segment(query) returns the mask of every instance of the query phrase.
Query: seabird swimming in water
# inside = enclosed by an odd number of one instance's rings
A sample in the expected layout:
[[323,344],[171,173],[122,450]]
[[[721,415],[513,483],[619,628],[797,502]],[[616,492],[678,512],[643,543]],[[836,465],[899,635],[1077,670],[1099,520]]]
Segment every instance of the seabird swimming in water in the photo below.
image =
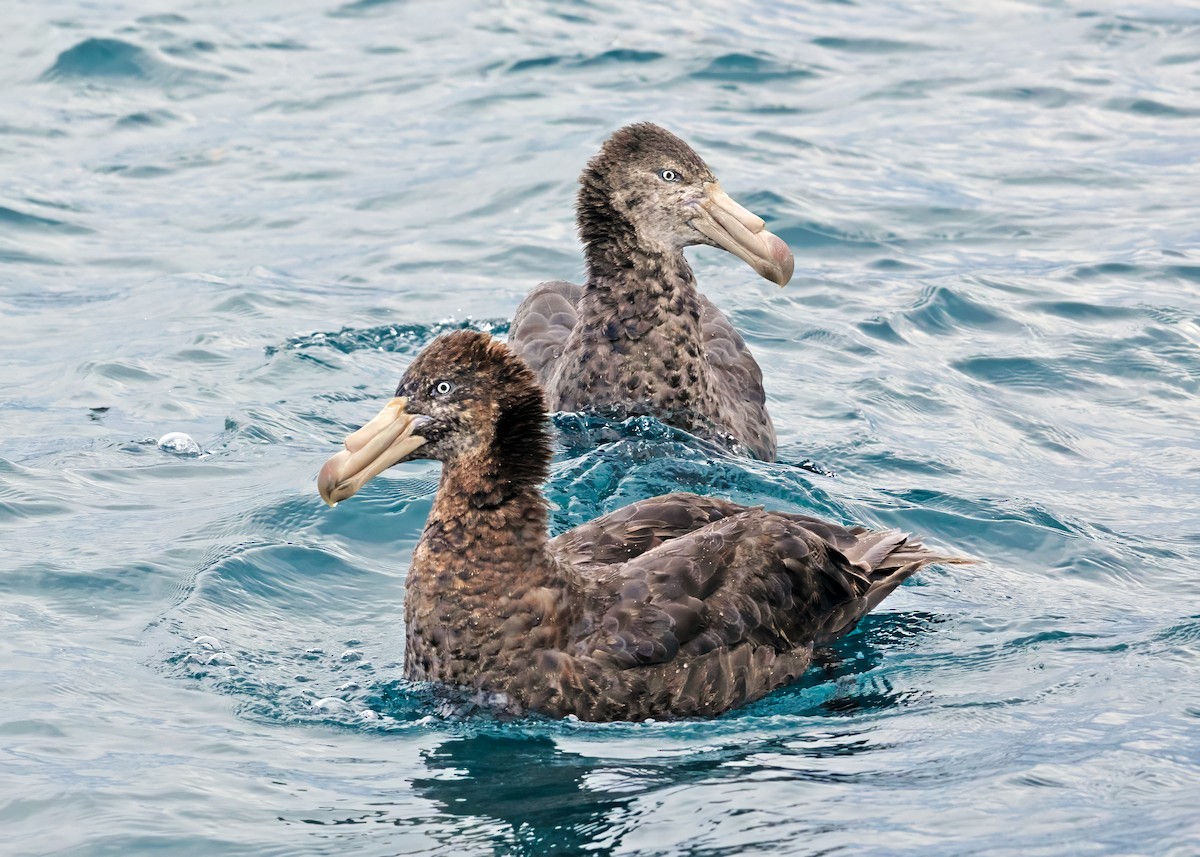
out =
[[544,396],[530,368],[503,344],[480,332],[459,331],[439,337],[418,356],[403,375],[393,400],[322,467],[318,480],[321,496],[331,505],[350,497],[375,475],[404,460],[433,459],[443,462],[440,484],[406,578],[406,677],[446,685],[508,713],[535,712],[597,721],[712,716],[760,697],[804,674],[815,647],[848,633],[868,611],[924,564],[964,560],[939,556],[899,531],[876,531],[679,492],[632,504],[550,539],[547,530],[547,504],[540,491],[552,457]]
[[560,281],[539,284],[516,311],[508,344],[529,363],[546,389],[551,411],[595,411],[620,416],[647,414],[694,433],[735,442],[756,457],[770,462],[776,455],[776,434],[766,410],[761,370],[732,324],[696,287],[695,277],[682,252],[688,246],[704,244],[723,248],[749,264],[761,276],[782,286],[793,276],[793,256],[784,242],[764,228],[763,220],[730,199],[703,160],[684,141],[656,125],[644,122],[623,128],[609,138],[581,174],[576,211],[586,262],[586,283],[582,286]]

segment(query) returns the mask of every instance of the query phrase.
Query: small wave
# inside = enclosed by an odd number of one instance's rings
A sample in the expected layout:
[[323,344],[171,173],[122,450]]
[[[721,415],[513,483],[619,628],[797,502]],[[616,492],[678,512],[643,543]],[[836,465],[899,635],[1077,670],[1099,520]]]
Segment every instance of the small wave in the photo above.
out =
[[904,315],[916,327],[928,333],[955,333],[965,326],[1018,333],[1023,328],[1018,322],[964,293],[945,286],[935,286],[924,291],[914,307]]
[[932,50],[931,46],[914,42],[875,38],[818,37],[812,40],[812,44],[839,52],[852,53],[887,54],[926,51]]
[[282,352],[318,349],[330,349],[346,354],[362,350],[382,351],[391,353],[414,354],[439,335],[456,330],[471,329],[502,337],[508,334],[508,321],[498,320],[465,320],[461,322],[448,321],[433,325],[407,324],[384,325],[371,328],[343,328],[336,332],[316,332],[293,337],[278,346],[267,346],[265,351],[268,356],[273,356]]
[[958,360],[952,364],[953,368],[981,382],[1009,387],[1055,393],[1065,390],[1089,390],[1095,388],[1095,383],[1082,375],[1067,361],[1042,357],[1006,356],[979,356]]
[[731,53],[719,57],[708,63],[704,68],[694,72],[689,76],[694,79],[722,81],[732,83],[759,83],[772,80],[796,80],[816,78],[820,75],[816,71],[803,67],[785,65],[774,60],[742,53]]
[[61,53],[51,68],[41,76],[46,81],[82,80],[151,84],[167,86],[223,80],[227,77],[220,73],[184,67],[170,63],[148,50],[132,43],[110,38],[89,38]]
[[560,444],[560,455],[553,468],[553,477],[546,489],[548,498],[558,506],[554,516],[554,529],[558,532],[635,501],[680,490],[728,497],[738,502],[797,510],[841,520],[849,519],[847,509],[811,481],[815,474],[829,475],[815,463],[760,462],[739,454],[735,446],[699,437],[644,415],[616,421],[602,415],[565,413],[553,415]]
[[1014,87],[984,90],[973,94],[986,98],[1032,104],[1049,109],[1055,109],[1074,104],[1086,99],[1082,93],[1068,91],[1059,87],[1049,86],[1021,86]]
[[346,3],[327,13],[329,17],[342,18],[377,16],[386,14],[397,6],[403,5],[403,0],[354,0],[354,2]]
[[74,224],[59,220],[26,213],[0,205],[0,226],[8,228],[31,232],[53,233],[75,235],[91,234],[93,230]]
[[655,51],[641,51],[629,49],[612,49],[597,55],[581,59],[574,64],[577,68],[588,68],[596,66],[629,63],[649,63],[666,58],[665,54]]
[[548,56],[533,57],[520,60],[514,62],[506,69],[510,73],[518,73],[535,69],[544,68],[557,65],[563,62],[565,58],[557,55],[546,55]]
[[1149,98],[1114,98],[1104,102],[1104,107],[1110,110],[1141,116],[1156,118],[1181,119],[1200,117],[1200,108],[1179,107]]
[[162,127],[180,120],[179,116],[166,109],[158,109],[154,110],[141,111],[124,116],[115,123],[116,127],[127,129]]

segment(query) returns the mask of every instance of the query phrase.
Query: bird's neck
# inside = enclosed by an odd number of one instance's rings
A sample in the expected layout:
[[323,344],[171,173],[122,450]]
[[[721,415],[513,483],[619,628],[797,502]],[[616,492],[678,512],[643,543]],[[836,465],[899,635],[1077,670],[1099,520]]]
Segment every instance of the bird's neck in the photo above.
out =
[[[654,246],[639,238],[635,227],[616,211],[608,208],[601,212],[591,210],[580,217],[580,233],[583,241],[587,275],[584,298],[580,307],[580,312],[593,316],[589,321],[600,321],[602,317],[618,315],[625,321],[633,318],[653,324],[672,319],[686,319],[693,309],[698,320],[699,302],[694,275],[682,252],[682,248]],[[699,332],[698,322],[694,331]]]
[[438,491],[421,540],[428,551],[443,555],[449,562],[458,556],[465,566],[490,558],[526,566],[538,564],[548,554],[547,505],[536,482],[499,466],[487,456],[466,456],[444,464]]
[[615,416],[650,414],[673,425],[691,429],[703,428],[699,416],[712,411],[712,372],[705,358],[701,321],[703,308],[692,271],[680,249],[658,250],[638,244],[631,229],[611,222],[587,231],[587,219],[581,218],[588,272],[587,283],[576,307],[580,317],[561,364],[562,378],[571,378],[571,383],[552,385],[550,400],[551,409],[609,411]]
[[549,546],[546,503],[536,485],[503,484],[503,478],[486,474],[486,462],[463,461],[445,466],[437,496],[416,549],[406,583],[405,613],[407,644],[405,665],[408,678],[464,685],[491,670],[502,669],[517,652],[561,645],[571,618],[573,595]]

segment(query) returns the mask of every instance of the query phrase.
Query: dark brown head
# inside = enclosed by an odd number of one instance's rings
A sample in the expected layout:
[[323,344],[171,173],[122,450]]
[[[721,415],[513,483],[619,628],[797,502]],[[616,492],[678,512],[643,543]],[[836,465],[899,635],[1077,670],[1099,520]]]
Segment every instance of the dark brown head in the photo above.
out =
[[653,123],[639,123],[622,128],[611,136],[583,171],[577,201],[579,227],[590,261],[599,247],[615,244],[659,255],[678,254],[687,246],[699,244],[721,247],[742,259],[765,278],[784,286],[791,278],[795,260],[784,242],[765,229],[762,220],[729,198],[707,165],[686,142]]
[[346,439],[345,450],[327,461],[318,478],[320,494],[331,506],[357,492],[368,480],[394,465],[407,460],[432,459],[463,469],[482,490],[500,499],[523,488],[540,484],[547,477],[551,452],[544,397],[531,369],[504,344],[481,332],[462,330],[441,336],[423,350],[404,373],[394,397],[376,417]]

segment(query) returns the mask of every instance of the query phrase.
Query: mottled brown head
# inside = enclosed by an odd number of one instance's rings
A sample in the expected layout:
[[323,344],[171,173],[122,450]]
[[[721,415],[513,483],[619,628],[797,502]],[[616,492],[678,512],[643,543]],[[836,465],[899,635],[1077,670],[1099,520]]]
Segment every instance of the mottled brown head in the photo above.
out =
[[331,505],[353,494],[374,475],[404,460],[433,459],[465,469],[475,489],[500,499],[523,488],[540,484],[546,478],[552,453],[544,397],[531,369],[505,345],[482,332],[463,330],[441,336],[423,350],[403,374],[394,398],[375,419],[346,439],[346,450],[325,463],[318,481],[322,495]]
[[576,213],[589,264],[594,268],[629,262],[632,249],[661,256],[679,254],[687,246],[702,244],[720,247],[741,258],[765,278],[784,286],[791,278],[795,261],[785,243],[764,228],[764,222],[725,194],[715,176],[695,151],[678,137],[653,123],[639,123],[622,128],[611,136],[581,174]]

